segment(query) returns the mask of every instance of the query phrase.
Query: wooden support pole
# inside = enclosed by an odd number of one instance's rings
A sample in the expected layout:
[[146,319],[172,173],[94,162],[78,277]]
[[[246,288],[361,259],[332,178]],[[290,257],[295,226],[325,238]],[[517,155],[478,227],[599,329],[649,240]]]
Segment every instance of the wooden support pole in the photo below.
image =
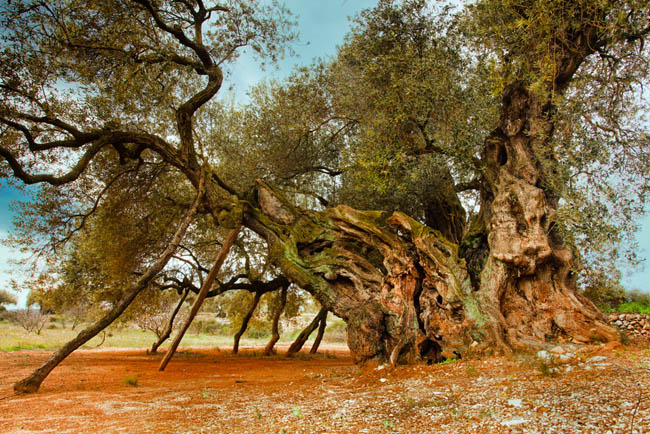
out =
[[215,260],[215,262],[202,286],[196,298],[188,316],[161,362],[159,367],[159,371],[163,371],[173,356],[184,335],[194,319],[213,284],[218,273],[241,229],[241,223],[230,231]]
[[172,239],[156,262],[127,289],[120,300],[106,315],[90,326],[82,331],[73,339],[59,349],[40,367],[27,377],[14,384],[14,390],[18,393],[32,393],[38,390],[42,382],[56,366],[60,363],[71,353],[102,331],[121,315],[134,300],[138,294],[146,288],[149,284],[166,265],[176,251],[197,211],[204,193],[204,178],[202,173],[200,180],[196,198],[191,207],[181,221]]
[[310,350],[310,354],[316,354],[317,352],[323,337],[327,323],[327,318],[328,312],[326,311],[320,322],[317,335],[313,344]]
[[273,353],[274,347],[277,342],[280,338],[279,327],[279,323],[281,315],[285,309],[287,298],[287,294],[288,286],[283,286],[280,293],[280,303],[275,312],[273,317],[272,328],[272,335],[264,350],[264,355],[269,355]]
[[244,317],[240,328],[234,337],[233,354],[238,354],[240,340],[242,336],[245,332],[248,326],[249,322],[253,315],[259,303],[262,293],[258,291],[255,294],[248,311]]
[[291,356],[296,353],[300,351],[305,343],[308,339],[311,334],[317,327],[321,321],[328,313],[327,309],[321,307],[321,309],[311,322],[298,336],[289,348],[287,352],[287,356]]

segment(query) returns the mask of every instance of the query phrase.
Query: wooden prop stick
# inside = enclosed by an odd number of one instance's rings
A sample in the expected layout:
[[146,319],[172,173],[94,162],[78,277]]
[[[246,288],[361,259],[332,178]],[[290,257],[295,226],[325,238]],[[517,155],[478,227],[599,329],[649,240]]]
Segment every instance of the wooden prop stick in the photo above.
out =
[[241,229],[241,223],[230,231],[215,260],[215,262],[201,288],[188,316],[161,362],[159,367],[159,371],[163,371],[173,356],[184,335],[194,319],[213,284],[220,269],[227,256],[230,249],[237,237]]

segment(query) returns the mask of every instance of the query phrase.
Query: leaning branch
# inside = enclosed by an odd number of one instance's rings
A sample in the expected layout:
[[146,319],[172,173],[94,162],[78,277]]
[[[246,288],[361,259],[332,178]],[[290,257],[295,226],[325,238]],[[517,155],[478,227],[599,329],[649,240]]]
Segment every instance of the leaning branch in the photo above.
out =
[[106,140],[101,140],[94,143],[83,155],[74,167],[67,173],[61,176],[56,176],[49,174],[42,174],[32,175],[26,172],[18,161],[9,150],[0,146],[0,157],[4,158],[11,168],[15,176],[27,184],[33,184],[45,182],[55,186],[59,186],[76,180],[83,172],[95,155],[103,148],[109,144]]
[[155,276],[162,270],[173,255],[184,236],[193,218],[196,213],[205,191],[204,186],[205,181],[203,173],[200,178],[197,195],[191,207],[181,221],[172,239],[156,262],[133,284],[127,289],[118,303],[105,316],[89,327],[79,333],[77,337],[67,343],[51,356],[45,363],[26,378],[14,384],[14,390],[18,393],[32,393],[37,391],[44,380],[54,368],[75,350],[91,339],[107,327],[123,313],[141,291],[145,289]]

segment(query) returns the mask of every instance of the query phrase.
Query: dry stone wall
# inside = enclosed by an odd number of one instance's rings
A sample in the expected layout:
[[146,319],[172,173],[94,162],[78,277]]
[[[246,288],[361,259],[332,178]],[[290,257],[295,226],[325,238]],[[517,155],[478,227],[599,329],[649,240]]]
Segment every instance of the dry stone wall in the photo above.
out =
[[646,340],[650,340],[650,315],[631,313],[617,313],[608,315],[608,320],[611,325],[615,326],[632,338],[641,338]]

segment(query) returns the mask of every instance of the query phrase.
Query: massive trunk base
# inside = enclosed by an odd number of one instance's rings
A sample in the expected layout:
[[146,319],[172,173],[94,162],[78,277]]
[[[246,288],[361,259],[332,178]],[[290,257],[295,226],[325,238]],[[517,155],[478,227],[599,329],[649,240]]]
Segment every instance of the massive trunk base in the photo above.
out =
[[423,361],[429,363],[481,353],[500,352],[557,342],[607,341],[617,339],[617,333],[607,325],[597,309],[573,290],[567,276],[567,258],[562,258],[562,253],[523,246],[525,254],[543,257],[532,264],[513,264],[523,258],[490,255],[483,266],[479,285],[473,285],[463,259],[459,257],[457,245],[449,241],[438,232],[398,212],[388,217],[380,212],[360,211],[341,206],[319,212],[296,209],[271,186],[261,183],[258,189],[257,199],[260,206],[247,217],[247,225],[265,238],[269,244],[272,259],[292,282],[310,292],[325,308],[346,321],[349,347],[357,363],[376,358],[392,364]]

